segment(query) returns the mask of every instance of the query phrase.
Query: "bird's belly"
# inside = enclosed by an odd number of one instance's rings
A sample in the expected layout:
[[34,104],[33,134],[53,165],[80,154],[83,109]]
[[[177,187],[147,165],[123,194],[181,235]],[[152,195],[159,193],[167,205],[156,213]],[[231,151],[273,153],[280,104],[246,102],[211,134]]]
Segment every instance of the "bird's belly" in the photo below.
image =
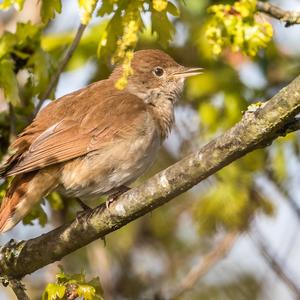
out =
[[84,199],[94,199],[104,194],[108,194],[117,188],[123,185],[129,184],[143,174],[152,164],[159,148],[160,142],[158,136],[154,130],[147,136],[136,137],[129,140],[122,140],[115,143],[111,144],[100,150],[89,154],[84,157],[76,159],[67,163],[64,167],[62,171],[60,190],[68,196]]

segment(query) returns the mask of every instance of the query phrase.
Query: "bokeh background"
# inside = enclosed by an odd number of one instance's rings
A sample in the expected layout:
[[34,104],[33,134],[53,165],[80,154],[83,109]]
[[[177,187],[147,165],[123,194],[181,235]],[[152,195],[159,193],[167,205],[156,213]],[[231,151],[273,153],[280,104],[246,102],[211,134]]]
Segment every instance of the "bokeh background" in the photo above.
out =
[[[52,264],[26,277],[24,281],[31,299],[40,299],[46,284],[54,281],[60,263],[68,273],[79,273],[83,268],[88,278],[99,276],[104,292],[104,299],[162,299],[171,295],[180,285],[192,269],[198,266],[213,252],[214,265],[188,290],[184,290],[179,299],[281,300],[300,299],[300,185],[299,134],[293,133],[277,140],[265,149],[257,150],[227,167],[176,199],[108,236],[105,243],[100,239],[64,258],[61,262]],[[235,124],[250,104],[267,100],[298,75],[300,52],[300,26],[284,27],[283,23],[262,15],[258,16],[272,23],[274,30],[274,36],[271,43],[254,58],[250,58],[239,52],[225,51],[218,57],[213,56],[205,36],[205,25],[209,17],[206,7],[221,2],[210,0],[187,0],[175,2],[181,13],[180,17],[170,17],[175,27],[175,35],[171,42],[164,50],[180,63],[187,66],[200,66],[206,69],[204,74],[187,80],[184,94],[176,108],[176,125],[160,152],[155,164],[140,181],[163,169],[202,146]],[[66,69],[62,74],[55,92],[57,98],[108,76],[111,71],[111,65],[97,56],[98,43],[109,17],[94,17]],[[79,208],[73,199],[65,199],[57,194],[51,194],[42,206],[48,216],[48,222],[42,226],[46,218],[37,211],[40,221],[33,220],[31,225],[20,224],[11,231],[0,236],[1,245],[12,239],[29,239],[48,231],[73,218]],[[57,15],[43,31],[42,46],[54,59],[58,59],[72,40],[75,31],[79,24],[78,1],[63,1],[62,13]],[[0,34],[6,30],[14,31],[18,22],[40,23],[40,1],[27,0],[21,13],[13,8],[0,12]],[[10,107],[2,93],[0,97],[0,131],[1,155],[5,156],[9,140],[13,138]],[[15,110],[15,131],[19,133],[25,125],[27,117],[32,113],[34,101],[24,92],[22,96],[22,105]],[[144,13],[143,18],[147,28],[139,37],[137,49],[162,48],[150,31],[150,14]],[[270,1],[285,9],[300,11],[300,0]],[[0,287],[0,299],[15,299],[12,293],[8,288]],[[21,86],[24,75],[20,71],[17,77]],[[2,182],[1,190],[2,196],[6,185]],[[223,247],[223,252],[215,252]]]

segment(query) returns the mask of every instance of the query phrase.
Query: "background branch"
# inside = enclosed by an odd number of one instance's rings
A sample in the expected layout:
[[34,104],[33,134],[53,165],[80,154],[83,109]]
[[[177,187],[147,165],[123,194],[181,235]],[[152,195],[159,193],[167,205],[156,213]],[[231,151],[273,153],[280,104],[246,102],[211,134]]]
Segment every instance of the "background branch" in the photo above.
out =
[[300,223],[300,208],[296,200],[291,196],[283,185],[279,182],[271,171],[267,170],[264,174],[266,178],[267,179],[273,184],[276,189],[276,192],[281,194],[282,196],[287,202],[290,206],[297,217],[297,218]]
[[257,1],[257,2],[256,6],[258,11],[267,14],[272,17],[286,23],[285,26],[288,27],[292,25],[299,24],[300,24],[300,12],[287,11],[282,9],[275,5],[268,2]]
[[87,25],[81,24],[80,24],[78,28],[75,36],[72,42],[61,61],[59,62],[58,67],[56,71],[52,77],[46,91],[45,91],[37,105],[35,110],[34,115],[36,115],[38,111],[39,111],[43,104],[49,97],[60,76],[67,64],[71,58],[79,43],[83,34],[85,29],[86,29]]
[[220,136],[216,138],[199,150],[149,179],[139,186],[125,193],[107,209],[101,206],[80,215],[74,220],[48,233],[33,239],[3,246],[0,250],[1,259],[0,264],[1,275],[8,275],[14,278],[19,278],[55,261],[59,260],[66,255],[111,232],[116,230],[130,222],[162,205],[190,188],[227,165],[255,149],[267,146],[276,138],[281,135],[286,126],[300,111],[300,75],[296,79],[278,93],[269,101],[254,112],[246,112],[240,122]]
[[206,274],[221,260],[225,257],[232,248],[240,233],[235,232],[231,232],[226,234],[224,238],[213,248],[211,252],[210,252],[201,259],[199,263],[192,268],[181,281],[175,289],[166,297],[158,298],[161,299],[176,299],[194,287],[195,284]]
[[258,230],[256,227],[255,229],[251,235],[251,237],[257,247],[263,256],[270,267],[283,282],[297,295],[297,299],[300,299],[300,288],[298,285],[292,278],[285,269],[282,264],[277,258],[269,249],[265,242],[265,238],[262,235]]

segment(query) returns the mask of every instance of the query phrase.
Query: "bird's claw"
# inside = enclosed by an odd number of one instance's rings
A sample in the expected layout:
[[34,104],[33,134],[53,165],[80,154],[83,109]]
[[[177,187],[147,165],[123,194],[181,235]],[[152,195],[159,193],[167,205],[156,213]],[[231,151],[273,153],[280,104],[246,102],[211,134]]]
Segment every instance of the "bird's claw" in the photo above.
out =
[[130,190],[130,188],[126,186],[121,186],[115,193],[111,194],[105,203],[106,209],[109,209],[110,205],[120,197],[121,195],[129,190]]

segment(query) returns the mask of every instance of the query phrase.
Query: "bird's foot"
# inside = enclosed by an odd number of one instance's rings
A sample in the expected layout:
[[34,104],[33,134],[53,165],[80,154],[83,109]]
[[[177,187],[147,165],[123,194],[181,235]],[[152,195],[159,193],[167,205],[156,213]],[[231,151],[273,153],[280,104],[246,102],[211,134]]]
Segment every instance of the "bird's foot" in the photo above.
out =
[[75,198],[77,202],[80,206],[83,209],[81,210],[76,213],[76,217],[79,218],[86,214],[87,212],[92,210],[92,208],[87,205],[81,200],[79,198]]
[[129,190],[130,190],[130,188],[124,185],[120,187],[115,191],[115,192],[110,195],[105,203],[106,209],[108,209],[111,204],[118,199],[121,195]]
[[81,199],[77,198],[76,199],[77,202],[83,210],[84,211],[91,210],[91,207],[90,207],[84,203]]

